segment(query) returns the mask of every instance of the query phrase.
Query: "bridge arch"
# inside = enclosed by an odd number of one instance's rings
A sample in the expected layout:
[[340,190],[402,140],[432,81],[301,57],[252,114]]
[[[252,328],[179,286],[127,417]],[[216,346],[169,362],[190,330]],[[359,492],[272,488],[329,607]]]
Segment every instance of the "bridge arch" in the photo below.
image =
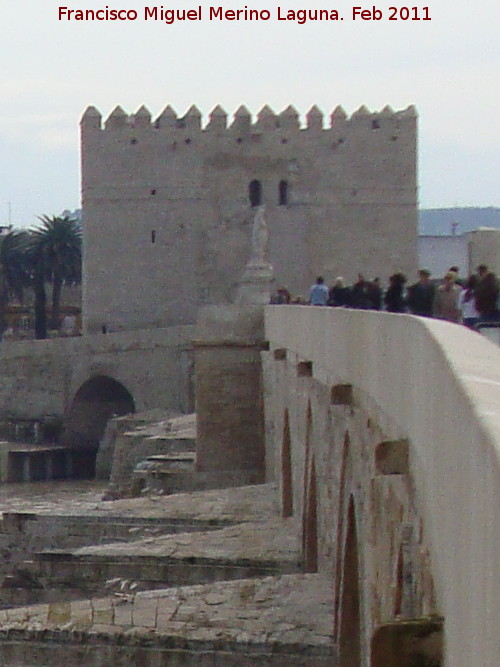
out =
[[361,639],[360,616],[360,596],[358,550],[358,536],[356,522],[356,514],[352,495],[349,502],[347,532],[344,552],[341,601],[339,646],[340,654],[340,667],[361,667]]
[[305,449],[304,472],[304,489],[303,506],[302,529],[302,540],[304,567],[306,572],[316,572],[318,568],[318,548],[317,495],[316,467],[314,454],[312,454],[312,444],[313,420],[311,402],[308,401],[306,417]]
[[283,431],[282,454],[282,517],[288,517],[293,515],[293,482],[292,469],[291,446],[290,428],[289,419],[289,411],[285,410]]
[[304,515],[304,563],[306,572],[318,572],[318,520],[317,497],[317,490],[316,467],[314,455],[313,454],[311,461]]
[[108,420],[112,417],[135,413],[135,403],[132,395],[124,385],[110,376],[102,375],[95,375],[86,380],[75,393],[71,406],[65,417],[62,438],[62,444],[82,451],[79,476],[93,477],[95,473],[95,457]]
[[336,559],[334,591],[334,632],[336,637],[338,634],[342,577],[342,570],[340,565],[342,562],[342,552],[344,541],[344,519],[346,479],[348,466],[348,458],[350,451],[350,435],[347,429],[344,434],[342,451],[341,468],[339,481],[338,494],[337,528],[336,533]]

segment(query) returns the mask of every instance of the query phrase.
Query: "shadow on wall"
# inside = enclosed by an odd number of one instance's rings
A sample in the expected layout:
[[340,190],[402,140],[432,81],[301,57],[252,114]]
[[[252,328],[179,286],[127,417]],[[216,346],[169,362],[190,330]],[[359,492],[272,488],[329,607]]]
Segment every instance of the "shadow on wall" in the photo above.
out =
[[348,525],[343,565],[342,589],[341,598],[341,618],[339,643],[340,651],[340,667],[361,667],[360,618],[360,602],[358,560],[358,543],[356,523],[356,517],[353,498],[351,496],[348,513]]
[[94,376],[85,382],[76,393],[70,409],[65,418],[61,441],[62,445],[78,450],[78,454],[74,455],[74,478],[93,478],[95,474],[95,463],[97,451],[105,430],[108,420],[114,416],[121,416],[135,412],[135,404],[132,396],[126,388],[119,382],[107,376]]
[[418,619],[386,624],[377,629],[372,640],[371,653],[371,667],[441,667],[443,663],[444,645],[443,619],[439,617],[428,617],[430,618]]

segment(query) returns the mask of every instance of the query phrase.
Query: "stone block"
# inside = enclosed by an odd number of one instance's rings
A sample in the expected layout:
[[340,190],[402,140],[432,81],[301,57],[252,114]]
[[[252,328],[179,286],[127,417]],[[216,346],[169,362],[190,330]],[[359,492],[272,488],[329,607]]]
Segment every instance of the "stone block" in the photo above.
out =
[[332,386],[331,391],[331,405],[344,405],[349,406],[353,405],[354,400],[353,397],[353,389],[352,385],[348,384],[338,384]]
[[392,441],[385,441],[380,443],[376,446],[375,455],[376,472],[383,475],[404,474],[408,474],[409,470],[409,448],[407,440],[396,440]]
[[406,620],[383,625],[376,629],[372,640],[371,653],[371,666],[376,667],[440,667],[444,665],[443,620],[437,616],[418,619]]
[[67,623],[71,620],[71,603],[61,602],[59,603],[53,603],[49,604],[48,609],[47,621],[51,625],[63,625]]

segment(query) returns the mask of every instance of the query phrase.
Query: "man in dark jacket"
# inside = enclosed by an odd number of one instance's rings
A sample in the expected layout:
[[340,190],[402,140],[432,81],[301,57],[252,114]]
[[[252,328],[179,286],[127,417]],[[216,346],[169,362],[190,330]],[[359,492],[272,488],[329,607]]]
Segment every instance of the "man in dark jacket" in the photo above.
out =
[[382,308],[383,293],[380,284],[380,279],[376,276],[368,285],[368,296],[372,309],[377,310],[381,310]]
[[421,269],[418,273],[419,277],[419,281],[408,288],[408,305],[411,313],[415,315],[431,317],[433,312],[433,307],[435,295],[435,286],[430,279],[430,272],[425,269]]
[[358,276],[358,280],[351,288],[351,307],[361,309],[371,309],[372,305],[369,296],[369,282],[365,280],[364,275],[360,273]]
[[407,305],[405,297],[404,288],[406,278],[404,274],[399,272],[390,276],[389,281],[389,286],[384,298],[387,312],[398,313],[402,313],[406,312]]
[[478,282],[475,291],[475,300],[476,308],[482,321],[497,321],[499,317],[497,306],[499,291],[499,283],[496,274],[490,270],[486,265],[481,265],[477,267],[478,275]]

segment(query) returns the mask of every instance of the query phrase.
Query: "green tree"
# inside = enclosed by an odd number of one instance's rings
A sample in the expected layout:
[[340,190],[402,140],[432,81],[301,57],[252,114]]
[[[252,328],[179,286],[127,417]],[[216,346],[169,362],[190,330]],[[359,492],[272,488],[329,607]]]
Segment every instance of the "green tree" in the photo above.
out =
[[29,233],[25,231],[12,231],[4,236],[0,237],[0,333],[4,332],[7,326],[6,317],[6,308],[13,296],[22,304],[24,296],[24,289],[32,284],[32,280],[31,269],[27,255],[27,251],[29,246]]
[[13,230],[6,235],[0,238],[0,263],[2,271],[2,276],[5,282],[8,293],[8,301],[15,300],[21,304],[24,304],[24,293],[25,289],[31,286],[33,281],[32,268],[29,258],[30,235],[28,231],[24,230]]
[[55,329],[59,327],[61,292],[64,284],[72,284],[81,282],[82,235],[81,226],[78,221],[68,216],[50,217],[45,215],[38,217],[42,225],[30,230],[30,248],[29,253],[33,270],[33,278],[35,293],[35,338],[45,338],[47,333],[46,318],[46,298],[45,285],[47,281],[52,283],[52,297],[50,327]]

